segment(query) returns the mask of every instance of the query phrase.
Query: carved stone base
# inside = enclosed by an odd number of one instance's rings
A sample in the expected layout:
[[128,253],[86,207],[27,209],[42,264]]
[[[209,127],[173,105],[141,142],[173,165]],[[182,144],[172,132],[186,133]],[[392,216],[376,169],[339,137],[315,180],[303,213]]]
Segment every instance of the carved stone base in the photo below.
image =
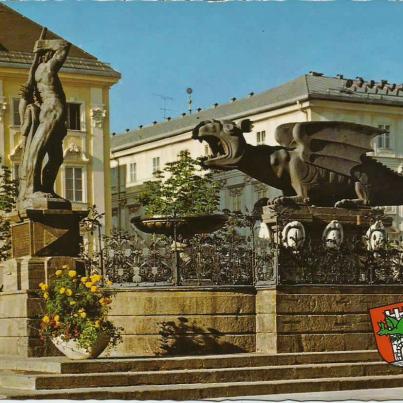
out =
[[39,289],[39,283],[43,282],[44,283],[49,281],[54,275],[56,271],[64,265],[76,270],[80,273],[84,272],[83,262],[78,258],[66,256],[44,257],[34,257],[27,256],[20,258],[16,258],[5,261],[2,265],[0,272],[0,281],[3,285],[3,291],[9,291],[9,292],[25,290],[34,290]]
[[33,197],[25,200],[21,202],[17,202],[17,210],[22,213],[27,210],[47,210],[51,209],[66,210],[71,210],[71,201],[67,200],[60,197],[37,197]]
[[80,211],[49,209],[30,209],[11,213],[7,216],[11,220],[12,252],[12,258],[2,263],[0,267],[0,283],[3,287],[0,297],[0,355],[14,355],[26,357],[53,355],[59,354],[53,346],[40,340],[38,330],[43,311],[41,306],[42,302],[37,291],[41,282],[45,283],[55,276],[55,271],[66,265],[83,275],[85,269],[82,261],[78,258],[80,237],[79,228],[79,221],[88,213]]
[[10,214],[10,219],[15,222],[11,225],[12,243],[12,254],[13,258],[19,258],[25,256],[78,256],[79,252],[80,237],[79,230],[79,222],[87,213],[82,211],[62,210],[35,210],[25,210],[23,214]]

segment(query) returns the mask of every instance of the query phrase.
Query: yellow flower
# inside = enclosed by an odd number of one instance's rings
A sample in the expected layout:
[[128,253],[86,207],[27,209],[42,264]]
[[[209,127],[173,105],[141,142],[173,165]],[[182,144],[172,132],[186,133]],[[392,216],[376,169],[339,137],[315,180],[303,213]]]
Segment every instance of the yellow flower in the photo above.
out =
[[45,315],[42,319],[42,322],[47,324],[48,322],[49,324],[50,320],[49,316]]
[[98,328],[100,327],[100,320],[96,320],[95,323],[95,327]]
[[77,272],[75,270],[72,270],[68,271],[68,276],[72,278],[76,277],[77,276]]
[[87,288],[91,288],[93,285],[93,283],[91,282],[86,282],[85,285]]
[[67,296],[71,296],[73,293],[73,291],[72,290],[68,288],[67,290],[66,288],[66,292],[65,292]]
[[85,312],[81,312],[80,315],[81,318],[86,318],[87,314]]
[[61,276],[63,272],[61,271],[63,270],[57,270],[55,274],[57,275],[55,276]]
[[109,280],[105,283],[109,286],[112,286],[113,284],[113,282]]
[[85,311],[84,308],[81,308],[80,307],[79,312],[84,312]]
[[95,274],[91,276],[91,281],[95,283],[101,281],[102,277],[101,275]]
[[86,283],[88,279],[88,277],[84,276],[86,277],[82,277],[81,280],[81,282]]
[[39,285],[42,291],[47,291],[48,289],[48,285],[44,283],[40,283],[40,285]]
[[60,316],[56,314],[54,317],[54,320],[57,322],[61,321],[60,320]]
[[94,285],[95,286],[92,286],[90,290],[92,290],[90,291],[94,293],[98,291],[98,287]]
[[76,301],[70,301],[69,305],[70,304],[72,306],[76,304]]
[[65,287],[61,287],[59,290],[60,295],[61,294],[64,294],[66,291]]
[[48,292],[44,292],[43,297],[45,300],[49,298],[49,296]]

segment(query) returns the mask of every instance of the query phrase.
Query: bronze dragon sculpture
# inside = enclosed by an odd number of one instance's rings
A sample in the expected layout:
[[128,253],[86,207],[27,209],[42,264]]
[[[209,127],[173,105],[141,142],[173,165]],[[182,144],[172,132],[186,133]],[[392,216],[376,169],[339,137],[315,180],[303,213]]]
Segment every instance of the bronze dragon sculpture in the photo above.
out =
[[266,184],[283,191],[283,195],[272,202],[276,205],[304,204],[350,208],[356,207],[398,205],[403,204],[403,176],[392,170],[365,153],[372,151],[373,138],[386,131],[377,128],[348,122],[328,121],[289,123],[278,126],[275,133],[275,139],[280,146],[259,145],[255,146],[246,143],[244,133],[251,132],[253,125],[248,118],[237,124],[231,121],[210,120],[201,122],[193,129],[193,138],[208,143],[212,155],[204,161],[205,167],[223,170],[237,169]]

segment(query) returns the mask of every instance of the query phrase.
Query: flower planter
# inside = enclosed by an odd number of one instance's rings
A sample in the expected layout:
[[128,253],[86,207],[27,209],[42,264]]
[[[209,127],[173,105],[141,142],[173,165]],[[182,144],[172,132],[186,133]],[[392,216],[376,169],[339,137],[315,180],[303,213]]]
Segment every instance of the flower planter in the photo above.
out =
[[88,349],[83,348],[79,346],[77,341],[73,339],[72,340],[64,341],[61,336],[57,337],[51,339],[56,348],[67,357],[71,359],[81,360],[85,359],[89,359],[98,357],[107,347],[110,341],[110,337],[105,334],[100,334],[93,346]]
[[140,217],[134,217],[131,221],[134,226],[143,232],[148,233],[160,234],[173,236],[176,226],[176,233],[184,237],[190,237],[196,234],[213,232],[221,228],[226,222],[228,218],[225,214],[214,214],[213,215],[191,216],[180,216],[175,218],[163,217],[140,219]]

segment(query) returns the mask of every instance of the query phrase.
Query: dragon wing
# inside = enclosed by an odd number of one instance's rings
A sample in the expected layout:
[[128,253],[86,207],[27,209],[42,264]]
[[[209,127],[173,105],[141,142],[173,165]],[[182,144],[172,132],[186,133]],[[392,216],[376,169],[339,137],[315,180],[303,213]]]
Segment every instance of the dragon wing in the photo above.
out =
[[297,151],[304,162],[348,176],[351,176],[351,170],[356,166],[362,163],[361,157],[368,152],[373,151],[372,142],[373,138],[386,132],[384,130],[369,126],[347,122],[331,121],[288,123],[277,127],[275,134],[275,138],[278,143],[285,147],[293,148]]

